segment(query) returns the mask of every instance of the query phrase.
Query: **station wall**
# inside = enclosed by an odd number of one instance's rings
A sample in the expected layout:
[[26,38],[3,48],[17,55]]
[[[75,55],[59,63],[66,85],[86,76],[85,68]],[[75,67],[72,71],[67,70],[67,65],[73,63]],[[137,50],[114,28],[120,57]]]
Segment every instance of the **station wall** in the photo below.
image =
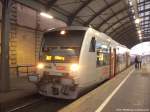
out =
[[35,31],[23,28],[19,28],[21,27],[17,28],[17,50],[16,48],[17,54],[17,63],[18,65],[25,64],[30,64],[34,65],[35,63]]
[[[42,38],[42,36],[43,32],[47,29],[59,27],[63,27],[67,25],[62,21],[55,19],[50,19],[52,20],[45,18],[41,17],[37,11],[31,9],[20,4],[18,4],[16,3],[14,7],[15,7],[16,11],[12,12],[14,9],[10,12],[13,13],[11,14],[16,13],[17,16],[16,21],[11,21],[11,29],[12,31],[13,29],[12,25],[13,26],[15,26],[16,36],[16,49],[15,47],[16,53],[16,61],[17,63],[13,65],[12,63],[11,66],[22,65],[35,65],[37,59],[36,58],[36,44],[37,38]],[[2,20],[2,5],[0,2],[0,23]],[[0,31],[1,33],[1,29],[0,27]],[[37,37],[37,33],[38,31],[38,35]],[[11,34],[10,37],[11,39]],[[10,56],[11,58],[11,53]],[[1,22],[0,24],[1,26]],[[0,37],[1,39],[1,35]]]

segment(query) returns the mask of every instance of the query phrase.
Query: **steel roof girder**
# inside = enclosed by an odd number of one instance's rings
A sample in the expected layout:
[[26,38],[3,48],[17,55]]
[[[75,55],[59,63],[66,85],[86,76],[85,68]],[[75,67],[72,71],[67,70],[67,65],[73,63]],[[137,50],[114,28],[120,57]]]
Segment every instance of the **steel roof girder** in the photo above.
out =
[[103,31],[106,32],[107,31],[119,22],[120,22],[129,17],[127,14],[126,16],[125,16],[121,18],[117,21],[115,22],[110,26],[106,29]]
[[109,17],[97,26],[98,29],[105,23],[115,16],[124,11],[127,10],[127,7],[124,8],[115,13],[111,16]]
[[[127,26],[126,30],[123,29],[123,31],[121,31],[121,33],[117,33],[115,35],[112,36],[115,37],[115,39],[121,36],[120,35],[126,34],[128,32],[132,30],[132,31],[137,31],[135,30],[134,26],[131,25]],[[135,33],[136,34],[136,33]],[[137,36],[137,35],[136,36]]]
[[122,34],[122,32],[123,32],[130,27],[131,27],[132,24],[129,24],[127,23],[124,28],[126,29],[120,29],[119,31],[119,27],[116,31],[115,29],[115,32],[111,32],[110,35],[112,36],[120,34]]
[[116,0],[116,1],[109,5],[100,10],[87,21],[84,23],[85,26],[90,24],[95,18],[96,20],[96,16],[97,17],[102,13],[106,11],[106,10],[120,2],[122,0]]
[[47,4],[47,10],[48,10],[59,0],[49,0]]
[[125,22],[125,23],[116,28],[115,30],[109,33],[110,36],[113,32],[115,32],[123,26],[127,26],[128,24],[132,25],[132,23],[130,22]]
[[35,1],[36,0],[13,0],[15,1],[22,4],[23,5],[24,5],[33,9],[34,10],[41,11],[45,11],[45,6],[44,5],[40,3]]
[[80,11],[83,9],[89,4],[95,0],[86,0],[88,1],[84,1],[86,2],[82,4],[84,5],[82,5],[73,13],[72,13],[68,19],[68,25],[70,25],[74,22],[73,21]]

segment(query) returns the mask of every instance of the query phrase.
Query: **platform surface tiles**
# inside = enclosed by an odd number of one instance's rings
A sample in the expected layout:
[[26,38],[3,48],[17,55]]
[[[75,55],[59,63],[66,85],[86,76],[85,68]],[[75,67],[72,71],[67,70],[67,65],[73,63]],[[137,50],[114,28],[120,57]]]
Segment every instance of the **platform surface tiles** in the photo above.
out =
[[131,67],[123,73],[114,78],[91,92],[89,94],[82,97],[78,100],[61,110],[59,111],[62,112],[150,112],[150,64],[145,64],[147,65],[142,65],[142,68],[140,69],[134,69],[134,67]]

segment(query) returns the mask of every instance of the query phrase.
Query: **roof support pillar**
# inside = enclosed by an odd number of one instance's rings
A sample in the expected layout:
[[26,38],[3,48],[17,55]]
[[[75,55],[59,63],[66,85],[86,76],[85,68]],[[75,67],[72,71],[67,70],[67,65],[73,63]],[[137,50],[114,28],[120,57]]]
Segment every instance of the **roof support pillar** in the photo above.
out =
[[1,49],[0,64],[0,92],[5,92],[9,91],[10,84],[9,77],[9,38],[10,24],[10,20],[9,22],[10,18],[9,19],[10,15],[11,5],[12,0],[5,0],[3,1],[2,10],[2,23],[1,30],[2,28],[1,35]]

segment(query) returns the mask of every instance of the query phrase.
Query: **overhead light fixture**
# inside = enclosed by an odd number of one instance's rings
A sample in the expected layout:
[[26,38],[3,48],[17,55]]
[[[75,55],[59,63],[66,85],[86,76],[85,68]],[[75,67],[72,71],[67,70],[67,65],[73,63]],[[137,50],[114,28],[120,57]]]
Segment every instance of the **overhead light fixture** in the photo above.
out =
[[143,35],[139,34],[140,37],[143,37],[141,36]]
[[47,18],[51,19],[55,18],[53,16],[44,12],[41,12],[40,15]]
[[[136,28],[138,28],[139,28],[139,24],[135,24]],[[137,29],[137,30],[138,30],[139,29]]]
[[129,0],[129,5],[132,6],[133,5],[131,0],[130,2]]
[[134,10],[134,9],[131,9],[132,13],[136,12]]
[[135,15],[133,15],[133,19],[136,19]]
[[142,36],[139,36],[140,41],[142,38]]
[[138,17],[136,20],[135,18],[135,23],[138,24],[140,23],[140,19]]
[[141,31],[139,29],[138,33],[141,34]]

